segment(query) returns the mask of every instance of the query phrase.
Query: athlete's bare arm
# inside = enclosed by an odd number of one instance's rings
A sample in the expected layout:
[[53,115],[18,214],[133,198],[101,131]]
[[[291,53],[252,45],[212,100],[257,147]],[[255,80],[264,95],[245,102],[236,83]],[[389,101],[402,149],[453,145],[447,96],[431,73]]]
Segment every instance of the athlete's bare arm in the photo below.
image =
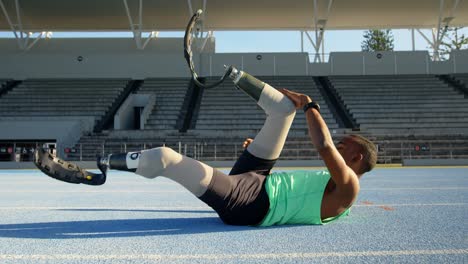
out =
[[[322,202],[322,217],[324,218],[338,215],[351,205],[356,198],[359,191],[359,181],[356,174],[347,164],[333,143],[328,127],[318,111],[314,108],[309,108],[306,113],[306,117],[308,125],[308,129],[310,138],[326,165],[330,173],[332,179],[336,186],[335,190],[328,195],[325,195]],[[290,91],[285,88],[280,91],[287,96],[293,102],[297,109],[302,109],[307,103],[312,102],[311,98],[306,95]]]

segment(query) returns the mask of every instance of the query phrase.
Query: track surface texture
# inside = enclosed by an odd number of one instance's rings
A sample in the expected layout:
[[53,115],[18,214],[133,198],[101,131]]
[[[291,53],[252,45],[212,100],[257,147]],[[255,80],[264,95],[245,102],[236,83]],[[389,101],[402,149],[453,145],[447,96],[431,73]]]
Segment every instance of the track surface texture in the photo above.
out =
[[250,263],[468,263],[468,168],[378,168],[362,178],[360,196],[351,211],[350,216],[325,226],[302,226],[294,225],[264,228],[227,226],[220,221],[214,211],[175,183],[162,177],[151,180],[129,173],[110,171],[107,184],[98,187],[63,183],[48,177],[36,170],[0,170],[0,263]]

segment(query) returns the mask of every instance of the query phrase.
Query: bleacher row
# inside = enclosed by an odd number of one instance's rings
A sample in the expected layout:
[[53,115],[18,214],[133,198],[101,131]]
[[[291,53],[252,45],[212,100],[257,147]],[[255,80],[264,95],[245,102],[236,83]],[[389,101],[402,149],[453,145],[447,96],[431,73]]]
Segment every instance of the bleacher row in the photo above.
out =
[[380,134],[386,133],[423,134],[440,134],[450,128],[450,133],[462,133],[468,130],[468,100],[461,94],[441,81],[431,76],[399,76],[395,79],[381,76],[331,77],[329,79],[353,116],[360,125],[361,129]]
[[464,87],[468,89],[468,74],[456,74],[453,76],[460,84],[464,85]]
[[[156,95],[156,104],[146,122],[144,131],[128,131],[117,133],[110,130],[83,136],[76,146],[68,146],[80,150],[79,158],[85,160],[93,160],[96,154],[125,151],[134,149],[154,147],[164,144],[177,149],[184,148],[184,152],[193,156],[222,159],[232,159],[242,150],[239,146],[245,137],[253,137],[262,126],[265,116],[262,110],[247,96],[228,81],[216,88],[203,91],[200,105],[193,128],[185,133],[180,133],[177,125],[184,117],[181,110],[188,90],[190,80],[178,78],[146,79],[136,93],[151,93]],[[412,142],[406,138],[417,135],[416,139],[431,135],[432,144],[436,145],[450,139],[461,139],[459,146],[464,146],[468,132],[468,100],[464,95],[435,76],[424,75],[398,76],[332,76],[328,77],[332,86],[326,89],[334,89],[343,103],[346,109],[360,127],[360,132],[368,136],[379,144],[380,150],[386,157],[401,156],[402,142]],[[101,119],[124,89],[129,80],[89,79],[26,80],[0,97],[0,121],[34,117],[73,116],[92,116],[97,120]],[[322,106],[321,113],[333,134],[337,136],[356,132],[339,126],[338,118],[320,88],[312,76],[262,76],[258,78],[277,88],[284,88],[308,94]],[[302,111],[298,111],[282,156],[285,159],[309,159],[318,156],[308,139],[306,122]],[[466,85],[468,78],[468,74],[459,74],[452,76]],[[456,150],[449,155],[468,156],[465,150]],[[70,155],[69,159],[78,159],[78,154]],[[125,149],[121,147],[125,140]],[[186,142],[190,143],[187,151]]]
[[[234,136],[239,135],[239,131],[244,135],[254,135],[261,129],[266,117],[264,111],[249,97],[240,90],[237,89],[232,82],[224,82],[222,85],[214,89],[205,90],[201,102],[200,113],[196,122],[196,131],[203,134],[215,134],[225,136],[229,135]],[[275,77],[262,76],[258,78],[272,86],[278,88],[285,88],[310,95],[315,100],[322,106],[322,115],[331,129],[336,129],[338,126],[328,107],[316,86],[312,77],[303,76],[274,78]],[[303,113],[298,111],[290,131],[290,135],[303,136],[307,135],[307,124]]]
[[23,82],[12,90],[0,98],[0,120],[16,120],[24,118],[30,118],[34,116],[41,117],[66,116],[90,116],[95,117],[97,121],[105,114],[115,99],[123,90],[127,81],[123,80],[67,80],[28,80]]

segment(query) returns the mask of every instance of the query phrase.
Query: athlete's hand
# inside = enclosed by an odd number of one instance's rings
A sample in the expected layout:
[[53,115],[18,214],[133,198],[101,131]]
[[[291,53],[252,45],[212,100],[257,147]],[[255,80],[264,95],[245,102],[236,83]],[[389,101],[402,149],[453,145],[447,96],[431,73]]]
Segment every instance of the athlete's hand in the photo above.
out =
[[293,103],[295,105],[296,109],[302,109],[307,103],[312,102],[312,99],[308,96],[307,95],[291,91],[284,88],[283,88],[279,90],[279,91],[289,98]]
[[254,140],[250,138],[246,138],[246,139],[243,143],[243,145],[242,145],[244,149],[248,147],[253,141]]

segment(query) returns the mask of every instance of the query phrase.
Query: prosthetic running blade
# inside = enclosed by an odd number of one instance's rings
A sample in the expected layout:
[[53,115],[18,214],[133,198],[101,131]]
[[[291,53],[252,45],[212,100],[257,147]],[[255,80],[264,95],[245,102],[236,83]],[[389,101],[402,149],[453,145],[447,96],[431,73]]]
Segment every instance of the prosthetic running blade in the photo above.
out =
[[79,184],[81,183],[91,185],[100,185],[105,184],[106,178],[107,167],[99,163],[99,157],[98,160],[98,167],[101,173],[94,173],[87,171],[72,163],[64,161],[54,156],[42,148],[37,148],[34,154],[34,163],[38,169],[42,171],[45,174],[55,179],[66,182],[70,183]]
[[221,78],[217,81],[209,85],[203,83],[199,81],[198,76],[195,70],[195,65],[193,61],[193,52],[191,46],[193,42],[193,31],[196,25],[196,23],[201,17],[203,11],[200,9],[195,12],[188,23],[185,31],[184,40],[184,56],[186,60],[193,79],[194,83],[201,88],[208,89],[216,87],[226,80],[229,76],[233,68],[232,66],[226,67],[225,72]]

